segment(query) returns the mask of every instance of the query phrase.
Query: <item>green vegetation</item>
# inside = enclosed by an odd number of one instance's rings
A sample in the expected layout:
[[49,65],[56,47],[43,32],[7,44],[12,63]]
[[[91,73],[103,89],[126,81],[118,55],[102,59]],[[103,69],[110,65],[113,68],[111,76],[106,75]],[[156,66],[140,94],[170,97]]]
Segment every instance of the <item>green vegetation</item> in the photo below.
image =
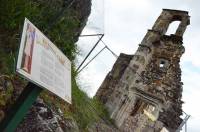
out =
[[[76,51],[76,45],[74,44],[75,38],[74,40],[75,32],[76,30],[80,28],[80,20],[76,17],[77,11],[72,9],[65,10],[63,14],[60,19],[55,19],[55,17],[59,16],[60,13],[63,5],[63,3],[59,3],[58,1],[51,1],[46,0],[38,2],[30,0],[7,0],[5,1],[1,0],[0,9],[0,30],[1,34],[0,38],[1,46],[4,48],[4,51],[10,54],[16,54],[20,41],[20,37],[22,30],[24,20],[25,16],[27,18],[43,32],[48,36],[50,40],[54,42],[72,61],[75,57]],[[53,7],[51,6],[54,5]]]
[[80,129],[82,130],[86,130],[87,126],[97,121],[101,120],[101,118],[106,119],[104,120],[110,121],[108,114],[106,110],[100,102],[96,99],[90,99],[87,95],[87,94],[80,90],[77,84],[76,83],[74,75],[72,78],[72,103],[71,105],[66,103],[61,99],[57,98],[56,96],[52,95],[46,91],[42,93],[42,96],[46,103],[47,104],[52,107],[53,105],[53,109],[57,110],[60,109],[62,110],[65,117],[66,118],[73,118],[78,124]]
[[[18,51],[18,47],[20,43],[20,38],[22,30],[24,19],[26,17],[44,33],[48,36],[48,38],[58,46],[69,59],[73,62],[77,53],[77,48],[75,43],[83,25],[84,25],[87,18],[83,19],[84,18],[80,13],[75,7],[70,8],[64,11],[62,16],[55,21],[55,19],[63,8],[63,1],[59,0],[50,1],[48,0],[0,0],[0,65],[0,76],[4,75],[8,76],[13,83],[13,87],[8,88],[5,92],[0,90],[0,116],[3,115],[2,110],[6,109],[7,104],[12,104],[16,98],[13,91],[17,90],[22,91],[18,90],[28,82],[18,77],[15,73],[16,58]],[[108,116],[106,111],[103,106],[98,100],[94,99],[90,99],[85,93],[81,91],[76,83],[75,78],[76,76],[73,67],[72,84],[72,103],[71,105],[67,103],[48,92],[44,91],[41,96],[44,100],[51,108],[56,110],[61,109],[66,119],[67,118],[73,118],[77,123],[79,127],[82,131],[86,130],[87,126],[96,121],[100,120],[100,116],[101,117],[107,118]]]

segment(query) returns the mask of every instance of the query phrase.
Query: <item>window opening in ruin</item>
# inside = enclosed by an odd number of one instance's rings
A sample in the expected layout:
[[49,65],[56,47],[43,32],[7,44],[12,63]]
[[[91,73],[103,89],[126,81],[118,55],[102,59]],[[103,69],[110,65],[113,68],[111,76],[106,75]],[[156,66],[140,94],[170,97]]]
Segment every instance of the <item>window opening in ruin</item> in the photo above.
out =
[[177,29],[178,29],[179,25],[181,21],[174,21],[171,23],[170,24],[166,33],[166,35],[168,35],[175,34]]
[[136,112],[137,113],[141,106],[142,102],[142,100],[138,99],[136,102],[134,107],[130,114],[131,116],[135,116]]
[[165,63],[165,61],[161,61],[159,67],[160,65],[160,68],[164,67]]

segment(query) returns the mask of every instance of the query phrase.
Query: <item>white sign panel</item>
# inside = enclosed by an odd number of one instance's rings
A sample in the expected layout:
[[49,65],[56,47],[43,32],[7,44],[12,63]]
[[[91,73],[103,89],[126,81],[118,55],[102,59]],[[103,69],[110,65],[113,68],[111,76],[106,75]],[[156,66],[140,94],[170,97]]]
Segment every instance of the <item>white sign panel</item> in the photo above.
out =
[[29,20],[25,18],[24,26],[21,41],[18,58],[17,65],[17,72],[34,83],[48,90],[57,95],[66,101],[70,103],[71,103],[71,62],[49,39],[32,24]]

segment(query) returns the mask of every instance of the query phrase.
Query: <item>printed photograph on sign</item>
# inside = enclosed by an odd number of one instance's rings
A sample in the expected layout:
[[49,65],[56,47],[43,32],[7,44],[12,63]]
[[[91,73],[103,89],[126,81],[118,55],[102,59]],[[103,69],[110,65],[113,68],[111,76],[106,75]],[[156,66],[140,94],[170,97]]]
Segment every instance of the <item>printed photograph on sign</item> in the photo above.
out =
[[71,63],[69,59],[39,30],[27,19],[25,19],[23,31],[20,46],[17,64],[17,72],[25,78],[39,86],[44,88],[55,94],[66,101],[70,103],[71,103]]
[[28,73],[30,74],[31,70],[32,56],[33,51],[33,47],[35,39],[35,28],[33,27],[29,24],[27,24],[27,28],[26,32],[25,41],[24,52],[22,60],[22,69]]

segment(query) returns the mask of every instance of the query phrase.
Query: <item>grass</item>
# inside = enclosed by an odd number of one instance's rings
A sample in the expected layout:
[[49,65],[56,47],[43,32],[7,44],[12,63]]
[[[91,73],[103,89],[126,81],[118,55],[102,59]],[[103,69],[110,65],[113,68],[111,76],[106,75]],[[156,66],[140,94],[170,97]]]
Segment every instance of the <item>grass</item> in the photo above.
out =
[[72,103],[71,105],[66,103],[62,100],[50,94],[46,91],[42,93],[42,96],[46,103],[47,104],[51,107],[53,106],[55,110],[61,109],[63,112],[65,118],[70,118],[74,119],[77,123],[80,129],[86,131],[88,126],[93,123],[102,120],[102,118],[105,120],[110,121],[108,114],[108,113],[104,107],[98,100],[94,98],[94,99],[89,98],[86,93],[85,93],[81,90],[79,88],[75,80],[75,77],[73,73],[72,78]]

